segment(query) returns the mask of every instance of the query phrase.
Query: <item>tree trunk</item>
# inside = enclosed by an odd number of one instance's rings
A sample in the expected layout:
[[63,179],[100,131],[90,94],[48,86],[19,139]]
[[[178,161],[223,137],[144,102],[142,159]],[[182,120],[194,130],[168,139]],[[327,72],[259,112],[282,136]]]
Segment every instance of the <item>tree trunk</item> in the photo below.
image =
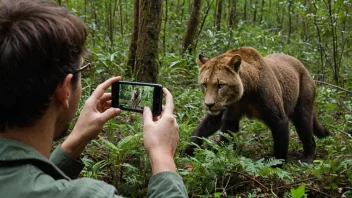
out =
[[128,7],[128,3],[126,1],[125,4],[125,20],[124,20],[126,24],[129,24],[129,14],[128,9],[129,11]]
[[336,24],[333,24],[338,22],[335,22],[333,15],[334,14],[332,10],[332,4],[331,0],[328,0],[327,4],[328,8],[329,15],[330,21],[331,35],[332,39],[333,53],[333,59],[334,77],[336,85],[339,85],[339,67],[337,59],[338,59],[338,44]]
[[293,8],[293,4],[292,0],[290,0],[288,5],[289,5],[288,9],[289,15],[289,22],[288,26],[289,24],[288,31],[288,37],[287,44],[290,44],[290,39],[292,31],[292,18]]
[[165,12],[164,25],[163,40],[163,53],[165,56],[166,46],[166,34],[167,34],[166,32],[168,20],[168,0],[165,0]]
[[247,0],[245,0],[244,4],[243,13],[243,20],[246,21],[247,19]]
[[192,47],[191,46],[196,36],[199,24],[200,17],[201,1],[202,0],[193,0],[192,9],[192,10],[189,21],[188,21],[186,33],[183,41],[183,45],[182,54],[188,49],[191,53],[192,49]]
[[[115,0],[115,2],[113,6],[113,10],[112,13],[113,19],[116,19],[116,15],[117,15],[119,11],[118,10],[118,0]],[[115,28],[115,22],[114,24],[114,30]]]
[[258,4],[259,0],[257,0],[255,1],[254,10],[253,19],[253,23],[256,23],[257,13]]
[[234,27],[236,18],[236,1],[238,0],[231,0],[230,7],[229,18],[228,22],[229,20],[229,29],[232,29]]
[[[284,26],[282,25],[284,24],[285,12],[285,10],[287,9],[283,8],[282,9],[281,19],[279,23],[280,24],[280,28],[281,30]],[[280,5],[279,8],[281,7]]]
[[111,0],[108,5],[109,13],[108,23],[109,31],[109,38],[111,46],[115,45],[114,44],[114,26],[113,11]]
[[146,0],[140,0],[139,21],[139,25],[137,45],[135,66],[134,67],[134,74],[136,81],[145,82],[157,82],[157,77],[159,69],[158,58],[158,43],[159,37],[162,18],[162,0],[152,0],[154,1]]
[[[307,21],[306,22],[305,17],[300,16],[302,17],[301,20],[303,24],[303,29],[305,41],[308,41],[308,36]],[[307,5],[307,0],[305,0],[303,5],[304,5],[305,8]],[[305,12],[306,14],[304,15],[307,15],[307,11]]]
[[[122,6],[122,2],[121,1],[123,0],[121,0],[119,1],[119,5],[120,19],[120,28],[121,36],[123,37],[124,36],[123,25],[124,24],[123,21],[123,17]],[[116,3],[117,5],[117,2]],[[127,13],[127,10],[126,11]]]
[[220,31],[221,27],[221,23],[222,11],[222,0],[218,0],[217,5],[216,20],[215,26],[217,31]]
[[314,18],[314,24],[316,28],[318,37],[319,45],[320,56],[321,68],[321,75],[322,75],[320,80],[325,81],[325,72],[324,55],[324,50],[322,44],[321,31],[318,24],[317,14],[318,8],[316,5],[315,1],[313,4],[315,9]]
[[229,16],[229,21],[228,19],[229,23],[228,22],[229,30],[229,36],[227,48],[228,50],[232,44],[233,45],[232,41],[233,33],[233,29],[235,25],[236,15],[236,10],[237,6],[236,4],[237,0],[230,0],[230,4],[229,2],[230,7]]
[[262,0],[261,11],[260,19],[260,23],[261,25],[263,20],[264,10],[265,0]]
[[180,18],[181,16],[180,20],[182,23],[185,9],[185,0],[183,0],[182,4],[181,5],[181,13]]
[[128,58],[127,65],[127,69],[128,71],[126,72],[128,77],[132,77],[133,71],[134,73],[134,69],[136,54],[137,44],[138,36],[139,18],[139,4],[140,0],[134,0],[134,15],[133,30],[131,38],[131,42],[130,44]]
[[95,27],[97,29],[99,29],[99,23],[97,17],[97,13],[95,5],[94,0],[90,0],[91,6],[93,11],[93,15]]
[[87,18],[87,0],[84,0],[84,21],[86,24]]
[[275,12],[279,15],[276,17],[276,19],[277,22],[275,23],[279,24],[277,26],[277,28],[278,26],[277,31],[282,28],[281,23],[281,19],[279,13],[281,12],[281,8],[280,3],[278,0],[277,4],[276,8],[277,6],[277,12]]
[[191,50],[195,50],[194,51],[195,52],[197,45],[199,36],[202,31],[203,28],[208,15],[212,5],[214,1],[215,0],[213,0],[210,2],[208,1],[207,9],[206,10],[204,14],[204,16],[202,20],[201,25],[199,29],[198,33],[195,40],[196,40],[194,45],[193,49],[191,49],[190,48],[190,52],[192,52]]

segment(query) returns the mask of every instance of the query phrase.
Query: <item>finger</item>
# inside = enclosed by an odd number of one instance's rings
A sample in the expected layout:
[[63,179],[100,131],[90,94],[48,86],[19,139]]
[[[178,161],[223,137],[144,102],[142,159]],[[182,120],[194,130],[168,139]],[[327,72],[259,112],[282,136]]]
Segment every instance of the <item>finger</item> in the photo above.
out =
[[107,80],[98,86],[92,94],[91,97],[95,98],[96,99],[100,99],[103,95],[104,94],[106,89],[108,88],[114,83],[120,80],[121,78],[119,75],[118,77],[114,77]]
[[147,124],[151,123],[153,122],[153,118],[152,113],[150,109],[151,108],[145,107],[144,106],[143,113],[143,117],[144,125]]
[[112,95],[110,94],[112,93],[104,93],[102,97],[100,98],[100,102],[103,103],[104,103],[109,100],[111,100]]
[[104,123],[110,119],[120,114],[121,110],[118,108],[110,108],[100,114],[101,117],[104,122]]
[[105,102],[104,105],[104,106],[109,107],[111,107],[112,101],[113,100],[109,100]]
[[104,112],[105,111],[110,108],[111,108],[112,104],[112,101],[110,100],[108,101],[107,101],[103,104],[102,108]]
[[153,117],[153,121],[156,122],[160,120],[161,118],[161,116],[155,116],[157,117]]
[[162,105],[162,109],[161,114],[157,117],[161,118],[163,115],[165,111],[164,112],[165,108],[165,105]]
[[163,88],[163,92],[165,96],[166,102],[164,110],[164,113],[168,113],[173,114],[174,107],[173,98],[173,97],[169,91],[165,88]]

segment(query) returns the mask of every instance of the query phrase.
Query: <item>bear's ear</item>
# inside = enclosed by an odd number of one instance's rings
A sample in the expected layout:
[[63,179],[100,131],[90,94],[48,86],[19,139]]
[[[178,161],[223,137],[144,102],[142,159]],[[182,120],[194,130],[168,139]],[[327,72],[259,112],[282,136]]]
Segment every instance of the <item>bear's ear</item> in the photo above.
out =
[[241,63],[242,59],[241,61],[241,56],[237,54],[233,56],[230,60],[228,64],[229,66],[233,67],[236,72],[238,72],[238,71],[240,67]]
[[200,54],[197,56],[196,62],[199,67],[202,67],[209,59],[204,56]]

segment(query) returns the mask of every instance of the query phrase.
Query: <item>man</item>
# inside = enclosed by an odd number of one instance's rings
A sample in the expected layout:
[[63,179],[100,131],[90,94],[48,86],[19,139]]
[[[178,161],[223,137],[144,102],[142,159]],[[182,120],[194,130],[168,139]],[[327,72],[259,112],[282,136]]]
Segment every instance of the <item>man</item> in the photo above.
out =
[[[87,178],[76,179],[84,166],[79,159],[80,155],[88,143],[97,136],[106,121],[120,113],[120,109],[111,108],[111,94],[103,92],[115,82],[119,81],[120,77],[111,78],[99,85],[86,102],[78,119],[72,131],[65,141],[50,154],[53,141],[65,136],[69,125],[77,110],[81,94],[80,72],[90,64],[81,67],[85,53],[86,28],[83,22],[65,9],[51,2],[35,0],[3,0],[0,9],[0,197],[51,197],[117,197],[115,188],[103,182]],[[173,100],[169,91],[163,89],[166,99],[165,109],[160,117],[154,119],[149,108],[145,108],[143,113],[144,127],[144,144],[150,158],[153,176],[150,181],[148,189],[148,197],[188,197],[181,177],[176,172],[176,166],[173,158],[178,142],[178,126],[173,115]]]

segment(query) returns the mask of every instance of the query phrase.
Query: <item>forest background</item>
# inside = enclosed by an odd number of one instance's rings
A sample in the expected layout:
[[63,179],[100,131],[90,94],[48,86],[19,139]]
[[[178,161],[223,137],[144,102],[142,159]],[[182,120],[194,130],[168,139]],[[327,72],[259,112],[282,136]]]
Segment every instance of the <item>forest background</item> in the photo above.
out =
[[[352,87],[351,64],[352,2],[348,0],[165,0],[55,0],[60,4],[66,7],[85,21],[88,27],[88,37],[87,46],[90,52],[89,60],[94,66],[83,74],[83,97],[80,106],[97,85],[109,77],[121,75],[124,81],[134,81],[157,82],[172,91],[175,104],[175,113],[180,129],[180,142],[176,155],[178,171],[183,178],[190,197],[352,197],[352,106],[351,93]],[[190,135],[205,114],[202,108],[202,94],[197,81],[198,69],[195,63],[195,57],[200,53],[208,57],[212,57],[241,46],[255,47],[263,56],[274,52],[288,54],[301,60],[316,81],[317,89],[316,105],[321,123],[332,132],[332,136],[324,139],[317,139],[317,157],[313,164],[304,164],[299,162],[299,156],[302,152],[302,146],[293,127],[290,127],[289,163],[285,164],[282,169],[272,167],[282,162],[271,158],[273,142],[269,129],[260,122],[246,119],[242,120],[240,131],[230,141],[238,145],[235,151],[232,146],[220,145],[214,143],[221,133],[209,138],[204,138],[206,145],[197,150],[194,157],[179,158],[179,153],[190,142]],[[91,142],[84,154],[85,168],[81,176],[103,180],[115,186],[124,197],[145,197],[148,183],[151,176],[149,161],[142,142],[142,120],[140,114],[124,112],[120,116],[108,122],[97,139]]]

